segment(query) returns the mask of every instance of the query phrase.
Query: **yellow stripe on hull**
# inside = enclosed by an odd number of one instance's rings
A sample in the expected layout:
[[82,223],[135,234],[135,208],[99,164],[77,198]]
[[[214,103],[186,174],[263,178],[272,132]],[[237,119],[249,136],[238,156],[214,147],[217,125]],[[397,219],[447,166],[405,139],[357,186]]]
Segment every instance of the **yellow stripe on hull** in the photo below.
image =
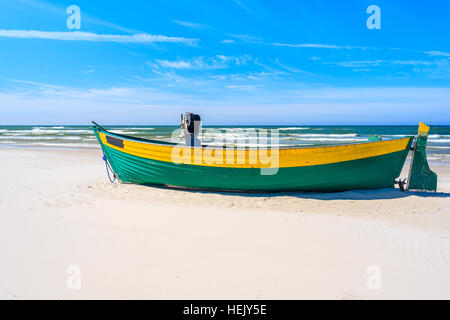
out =
[[[186,164],[217,167],[244,168],[263,168],[274,167],[272,159],[278,158],[279,163],[275,166],[280,168],[312,166],[342,162],[367,158],[379,156],[401,151],[406,149],[411,138],[409,137],[399,139],[343,145],[288,148],[281,148],[278,150],[236,149],[224,149],[194,148],[176,146],[162,145],[136,141],[120,137],[123,141],[123,148],[111,144],[107,142],[105,133],[99,131],[99,136],[103,144],[116,150],[135,156],[143,158],[166,162],[179,162]],[[179,161],[174,160],[173,154],[181,154],[184,152],[185,157],[178,158]]]

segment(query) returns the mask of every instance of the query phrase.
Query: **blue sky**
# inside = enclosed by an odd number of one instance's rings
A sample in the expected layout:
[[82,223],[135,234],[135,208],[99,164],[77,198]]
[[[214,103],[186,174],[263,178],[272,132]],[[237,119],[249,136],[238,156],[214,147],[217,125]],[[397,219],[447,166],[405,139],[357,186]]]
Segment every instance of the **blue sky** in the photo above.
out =
[[[330,1],[265,1],[261,0],[185,1],[76,1],[2,0],[0,7],[0,124],[87,124],[91,120],[109,124],[177,124],[179,112],[192,111],[201,113],[206,124],[411,124],[423,121],[433,124],[450,124],[450,3],[446,1]],[[81,10],[81,30],[69,30],[66,25],[68,5],[78,5]],[[366,8],[377,4],[381,10],[381,29],[368,29]]]

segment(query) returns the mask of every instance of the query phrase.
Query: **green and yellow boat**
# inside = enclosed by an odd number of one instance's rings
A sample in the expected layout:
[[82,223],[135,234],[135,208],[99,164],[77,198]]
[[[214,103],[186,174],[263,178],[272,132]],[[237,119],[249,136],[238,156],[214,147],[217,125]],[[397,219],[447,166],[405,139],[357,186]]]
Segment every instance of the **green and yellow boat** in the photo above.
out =
[[[437,175],[428,168],[425,151],[429,127],[420,123],[418,137],[410,136],[388,140],[375,139],[371,141],[345,144],[289,147],[281,147],[276,150],[264,150],[257,148],[213,148],[206,146],[178,145],[174,143],[150,140],[110,132],[94,122],[93,130],[102,148],[107,165],[122,182],[149,185],[161,185],[184,188],[207,190],[230,191],[256,191],[265,192],[288,191],[316,191],[323,192],[394,187],[395,183],[399,183],[403,187],[403,181],[397,181],[409,152],[413,151],[413,156],[407,189],[436,191]],[[268,163],[267,158],[273,156],[276,151],[277,162],[275,168],[273,163]]]

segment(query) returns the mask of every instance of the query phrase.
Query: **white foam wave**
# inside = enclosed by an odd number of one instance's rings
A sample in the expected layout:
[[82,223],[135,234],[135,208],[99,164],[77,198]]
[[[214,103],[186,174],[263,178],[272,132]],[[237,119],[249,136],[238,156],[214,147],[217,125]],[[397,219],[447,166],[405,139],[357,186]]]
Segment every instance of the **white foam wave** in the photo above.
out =
[[139,134],[139,132],[133,131],[128,131],[125,129],[121,130],[111,130],[112,133],[127,134]]
[[431,154],[426,156],[429,161],[435,160],[448,161],[450,160],[450,156],[447,154]]
[[311,128],[308,127],[287,127],[283,128],[279,128],[279,130],[306,130]]
[[42,136],[38,137],[34,136],[0,136],[0,139],[4,139],[21,140],[46,140],[55,139],[54,137],[50,137]]
[[73,136],[33,136],[13,135],[6,135],[4,136],[0,136],[0,139],[4,139],[21,140],[81,140],[82,138],[83,137]]
[[[432,135],[428,135],[429,140],[430,139],[434,139],[445,138],[450,137],[450,135],[444,135],[434,134],[430,134]],[[383,137],[403,137],[412,135],[416,135],[414,134],[407,134],[399,135],[401,134],[397,134],[393,135],[380,135]]]
[[131,127],[124,129],[125,130],[155,130],[155,128],[151,127]]
[[378,136],[385,137],[404,137],[409,136],[414,134],[407,135],[409,134],[399,134],[391,135],[383,134],[385,135],[380,135]]
[[256,131],[260,129],[262,129],[257,127],[249,128],[239,128],[235,127],[229,128],[225,127],[221,128],[212,128],[206,127],[202,129],[206,131],[212,130],[213,131],[221,131],[232,132],[234,131],[239,132],[252,131]]
[[362,141],[366,139],[358,138],[303,138],[299,140],[310,141],[340,141],[349,142]]
[[71,144],[65,143],[31,143],[31,145],[42,146],[61,147],[78,147],[89,148],[93,148],[99,146],[96,144],[91,144],[85,143],[87,144],[81,143],[69,143]]
[[40,128],[34,128],[30,130],[10,130],[16,133],[21,133],[30,134],[30,133],[34,135],[39,134],[81,134],[92,133],[92,131],[91,130],[83,129],[60,129]]
[[351,133],[353,134],[289,134],[289,136],[304,137],[315,137],[319,138],[324,137],[330,137],[330,138],[334,137],[339,138],[352,137],[356,137],[359,135],[355,133]]

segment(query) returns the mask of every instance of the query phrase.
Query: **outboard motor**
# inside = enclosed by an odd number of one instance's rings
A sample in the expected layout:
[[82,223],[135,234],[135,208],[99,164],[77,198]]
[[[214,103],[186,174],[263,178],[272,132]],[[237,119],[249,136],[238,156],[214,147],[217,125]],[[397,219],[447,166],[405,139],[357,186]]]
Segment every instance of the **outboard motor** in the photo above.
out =
[[201,123],[201,119],[199,115],[191,112],[186,112],[188,113],[181,114],[181,125],[180,125],[182,133],[182,137],[183,137],[187,146],[201,146],[201,142],[198,138],[198,134],[200,130]]

